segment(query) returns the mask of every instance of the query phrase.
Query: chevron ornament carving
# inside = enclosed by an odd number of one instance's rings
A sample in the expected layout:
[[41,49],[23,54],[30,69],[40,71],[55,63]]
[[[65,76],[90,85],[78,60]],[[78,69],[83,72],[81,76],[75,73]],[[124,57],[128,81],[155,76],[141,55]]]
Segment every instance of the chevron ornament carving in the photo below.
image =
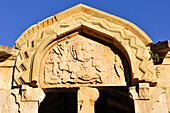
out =
[[24,32],[18,40],[16,41],[15,46],[16,48],[20,49],[20,52],[17,59],[15,71],[14,76],[15,84],[13,85],[17,86],[20,85],[24,83],[30,83],[31,81],[31,76],[32,62],[35,53],[40,44],[49,36],[53,34],[55,34],[57,39],[58,32],[59,33],[65,30],[74,25],[79,24],[84,25],[82,24],[87,23],[91,25],[95,28],[103,30],[112,33],[116,34],[120,36],[122,41],[123,41],[130,47],[134,54],[138,63],[139,70],[141,74],[134,77],[134,78],[138,78],[140,80],[144,80],[149,82],[154,81],[155,81],[156,77],[156,73],[155,72],[153,63],[149,60],[149,56],[150,58],[149,52],[145,46],[139,38],[129,30],[125,28],[124,27],[108,21],[104,19],[98,18],[83,12],[79,12],[81,13],[73,14],[73,15],[58,22],[56,20],[54,16],[47,19],[41,22],[36,25],[34,25]]

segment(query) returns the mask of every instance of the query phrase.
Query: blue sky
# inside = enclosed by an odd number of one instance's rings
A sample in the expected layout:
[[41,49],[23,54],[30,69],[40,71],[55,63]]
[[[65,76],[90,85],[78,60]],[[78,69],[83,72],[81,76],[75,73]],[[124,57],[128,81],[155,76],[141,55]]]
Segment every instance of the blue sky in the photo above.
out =
[[12,47],[19,36],[27,29],[32,25],[35,24],[44,19],[60,12],[81,3],[103,11],[111,14],[125,19],[135,24],[143,30],[153,41],[153,43],[155,43],[159,41],[170,40],[170,0],[9,0],[0,0],[0,45],[4,45]]

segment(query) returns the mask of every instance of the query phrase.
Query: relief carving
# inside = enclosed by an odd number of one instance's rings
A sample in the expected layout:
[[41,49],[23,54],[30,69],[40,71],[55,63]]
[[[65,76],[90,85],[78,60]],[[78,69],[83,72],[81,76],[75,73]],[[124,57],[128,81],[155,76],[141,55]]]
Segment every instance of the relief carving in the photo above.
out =
[[139,83],[139,99],[149,99],[149,83]]
[[114,54],[112,50],[108,47],[93,41],[84,37],[80,35],[71,38],[63,41],[61,41],[54,45],[46,54],[42,64],[42,68],[41,68],[43,71],[42,75],[44,76],[44,80],[45,84],[64,84],[68,83],[73,84],[119,84],[125,84],[124,75],[124,69],[119,56]]

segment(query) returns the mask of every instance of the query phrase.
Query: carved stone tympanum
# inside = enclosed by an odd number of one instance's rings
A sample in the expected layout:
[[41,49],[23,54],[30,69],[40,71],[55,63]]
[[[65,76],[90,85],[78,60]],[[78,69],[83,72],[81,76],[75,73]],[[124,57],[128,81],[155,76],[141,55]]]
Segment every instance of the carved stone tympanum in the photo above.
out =
[[40,79],[42,79],[44,85],[48,86],[48,87],[52,85],[55,86],[61,86],[65,87],[66,85],[68,88],[71,83],[73,87],[77,87],[85,85],[91,86],[100,85],[100,84],[109,86],[112,85],[125,85],[124,72],[124,70],[120,57],[113,52],[109,47],[99,43],[91,40],[83,36],[79,35],[75,35],[70,38],[63,38],[62,40],[55,42],[44,51],[44,57],[42,61],[41,68]]
[[[159,42],[156,44],[152,45],[152,41],[142,30],[132,23],[120,18],[81,4],[54,15],[28,28],[17,40],[13,48],[0,45],[0,113],[53,113],[57,112],[64,113],[132,113],[170,113],[170,41]],[[150,58],[149,50],[159,55],[160,61],[155,66]]]

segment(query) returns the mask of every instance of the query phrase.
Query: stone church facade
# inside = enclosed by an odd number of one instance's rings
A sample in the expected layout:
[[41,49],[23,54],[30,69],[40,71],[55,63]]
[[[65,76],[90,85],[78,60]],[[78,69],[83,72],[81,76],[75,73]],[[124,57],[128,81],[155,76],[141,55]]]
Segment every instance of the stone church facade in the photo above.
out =
[[[0,45],[0,113],[85,113],[170,113],[170,41],[159,42],[153,45],[152,40],[139,28],[130,22],[115,16],[81,4],[50,17],[27,29],[17,40],[13,48]],[[157,62],[153,63],[157,58],[161,59]]]

